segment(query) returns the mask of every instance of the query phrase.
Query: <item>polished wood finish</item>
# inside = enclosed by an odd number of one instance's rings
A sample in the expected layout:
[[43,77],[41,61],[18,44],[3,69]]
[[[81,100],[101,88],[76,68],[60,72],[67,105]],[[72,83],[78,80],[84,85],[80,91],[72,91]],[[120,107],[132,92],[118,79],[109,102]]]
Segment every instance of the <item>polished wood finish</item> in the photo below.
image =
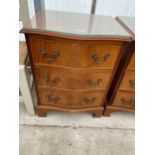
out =
[[125,36],[108,36],[108,35],[103,37],[99,36],[80,36],[79,34],[79,36],[68,34],[61,34],[57,32],[44,31],[36,29],[37,30],[27,29],[29,28],[25,28],[21,30],[20,33],[22,33],[36,35],[41,34],[39,35],[50,36],[48,37],[52,36],[57,37],[64,39],[73,39],[78,41],[81,40],[86,41],[90,40],[89,41],[93,40],[98,41],[122,41],[131,42],[131,39],[129,37]]
[[[70,26],[73,26],[70,31],[65,24],[62,33],[60,30],[59,33],[56,29],[62,30],[59,26],[56,19],[55,23],[52,22],[48,25],[43,16],[49,15],[49,12],[42,12],[40,19],[37,14],[34,18],[38,19],[35,27],[31,19],[31,27],[24,27],[21,32],[25,33],[32,70],[37,94],[38,102],[36,109],[38,116],[46,116],[46,113],[52,111],[81,112],[87,111],[93,113],[93,117],[100,117],[105,109],[105,104],[112,81],[114,81],[116,72],[124,53],[127,53],[131,48],[131,41],[128,34],[123,30],[119,26],[112,18],[106,17],[104,18],[93,16],[95,24],[101,19],[112,24],[109,28],[105,21],[103,29],[98,30],[96,27],[89,28],[89,32],[85,34],[76,31],[78,25],[71,23]],[[84,15],[78,16],[79,20],[84,17]],[[71,14],[67,14],[68,18],[70,18]],[[87,30],[85,26],[83,30]],[[52,27],[52,30],[47,29]],[[64,15],[60,13],[61,17]]]
[[[134,71],[135,69],[135,53],[133,53],[133,54],[130,61],[128,66],[127,69],[130,70]],[[133,45],[134,47],[134,42]]]
[[95,107],[91,108],[93,107],[83,108],[74,108],[70,109],[66,108],[62,108],[53,106],[39,105],[36,107],[36,111],[39,117],[45,117],[48,112],[55,111],[71,112],[91,112],[93,115],[93,117],[101,117],[103,112],[103,107]]
[[135,94],[131,92],[123,91],[117,91],[116,96],[114,100],[112,105],[115,106],[126,108],[134,110],[135,106]]
[[[105,42],[94,41],[88,42],[90,41],[84,42],[78,42],[70,40],[66,40],[53,38],[52,41],[44,39],[40,39],[40,36],[33,38],[33,36],[32,35],[30,42],[31,40],[31,46],[33,53],[33,58],[36,66],[37,65],[41,65],[43,64],[47,66],[52,66],[74,68],[81,68],[96,67],[107,68],[112,69],[113,68],[121,49],[123,43],[119,42],[109,42],[105,41]],[[58,56],[52,60],[47,59],[55,52],[59,52],[59,56]],[[97,64],[93,58],[92,59],[93,54],[97,54],[98,58],[97,62],[104,62],[101,64]],[[43,50],[47,53],[45,57],[42,53],[41,55],[41,50]],[[105,59],[103,58],[105,54],[109,54],[109,58]]]
[[51,71],[51,67],[44,67],[36,66],[36,73],[37,81],[38,85],[43,86],[45,86],[55,88],[74,89],[92,89],[101,88],[106,89],[111,76],[112,72],[111,70],[91,69],[85,70],[72,70],[59,68],[55,67],[55,68],[53,67]]
[[111,114],[111,113],[116,112],[120,112],[118,111],[124,112],[128,111],[129,112],[135,112],[135,109],[127,109],[126,107],[114,106],[108,105],[107,109],[105,110],[103,114],[105,117],[109,117]]
[[60,89],[52,88],[54,89],[43,87],[39,87],[40,97],[41,104],[51,106],[63,107],[68,108],[78,108],[83,107],[83,108],[88,107],[101,106],[102,108],[102,103],[104,95],[104,90],[90,90],[84,91],[76,90]]
[[135,89],[135,72],[134,71],[126,70],[126,71],[123,78],[119,88],[121,90],[133,91],[134,93]]
[[[115,71],[119,63],[121,56],[125,50],[129,48],[131,44],[127,43],[110,41],[90,41],[84,41],[77,42],[73,40],[64,40],[60,38],[56,38],[52,37],[47,40],[46,36],[34,35],[29,35],[29,41],[32,53],[31,57],[33,62],[34,68],[34,76],[35,76],[38,93],[39,103],[38,101],[39,114],[43,105],[47,105],[51,108],[52,107],[58,107],[69,111],[75,107],[81,106],[84,110],[88,105],[90,109],[89,111],[94,111],[94,105],[97,107],[102,107],[102,111],[100,109],[93,114],[94,116],[99,117],[102,112],[104,107],[104,103],[110,84],[113,79]],[[53,51],[51,52],[59,51],[60,55],[50,62],[46,61],[44,56],[40,55],[40,49],[46,49],[46,51]],[[92,56],[95,52],[98,56],[99,60],[93,60]],[[55,103],[60,97],[62,101],[60,106]],[[108,52],[109,56],[105,62],[104,56]],[[52,100],[49,105],[46,101],[48,96],[48,100]],[[57,89],[64,89],[67,91],[57,91]],[[91,104],[89,104],[83,105],[83,102],[87,102]],[[95,103],[93,103],[94,98],[96,101],[96,97],[98,101]],[[42,91],[39,87],[46,88]],[[76,93],[72,93],[75,88]],[[78,101],[73,103],[72,100]],[[53,91],[49,91],[49,89],[53,89]],[[100,93],[96,93],[99,91],[100,89]],[[70,89],[70,91],[66,90]]]
[[[118,100],[115,99],[119,97],[118,94],[118,90],[126,92],[127,95],[125,95],[130,97],[132,93],[134,96],[135,90],[135,86],[133,85],[131,86],[128,79],[134,80],[134,85],[135,83],[135,72],[133,67],[134,65],[134,46],[135,48],[134,44],[132,44],[132,48],[127,52],[128,54],[128,56],[125,52],[125,54],[122,58],[116,72],[115,77],[115,81],[114,79],[109,90],[107,97],[106,107],[103,114],[105,116],[110,116],[111,113],[117,111],[123,111],[134,112],[135,110],[134,108],[132,109],[127,106],[123,107],[116,105],[119,104]],[[115,106],[114,104],[115,101]]]

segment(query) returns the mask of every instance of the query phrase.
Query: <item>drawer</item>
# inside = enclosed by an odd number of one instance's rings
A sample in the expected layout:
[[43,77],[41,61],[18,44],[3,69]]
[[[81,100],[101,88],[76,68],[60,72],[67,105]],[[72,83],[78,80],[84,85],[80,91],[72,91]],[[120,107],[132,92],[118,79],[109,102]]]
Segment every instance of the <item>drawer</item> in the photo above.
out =
[[80,60],[80,65],[81,63],[83,67],[94,67],[109,68],[113,69],[113,68],[116,63],[117,59],[119,55],[123,44],[120,42],[108,42],[105,41],[101,42],[95,42],[89,43],[91,42],[86,43],[80,42],[79,46],[77,47],[79,52],[78,53]]
[[135,54],[134,52],[133,56],[132,56],[128,66],[128,69],[135,69]]
[[106,89],[107,86],[109,82],[110,77],[112,72],[108,70],[68,70],[51,67],[39,67],[41,68],[36,67],[35,72],[36,70],[36,74],[38,85],[44,86],[61,88],[70,89],[84,89],[97,88],[101,88]]
[[58,40],[54,41],[42,39],[31,38],[31,44],[32,52],[35,64],[40,64],[56,66],[65,67],[87,68],[88,67],[98,67],[113,68],[119,55],[121,48],[123,44],[120,42],[104,42],[106,41],[100,42],[90,42],[74,41]]
[[35,63],[45,64],[50,65],[67,66],[71,66],[72,63],[74,63],[74,54],[76,53],[76,49],[74,45],[75,44],[74,42],[54,40],[47,40],[43,39],[31,38],[31,43],[32,53],[34,60]]
[[94,106],[101,106],[103,103],[104,91],[71,91],[60,89],[51,89],[40,87],[39,89],[39,93],[41,104],[49,105],[53,106],[66,107],[70,108],[73,107],[78,107],[85,106],[83,107]]
[[117,106],[125,108],[134,109],[135,107],[135,94],[130,92],[119,91],[118,90],[114,100],[112,104],[113,106]]
[[128,69],[125,73],[122,81],[119,88],[120,90],[124,90],[135,91],[135,72],[133,71],[129,71]]

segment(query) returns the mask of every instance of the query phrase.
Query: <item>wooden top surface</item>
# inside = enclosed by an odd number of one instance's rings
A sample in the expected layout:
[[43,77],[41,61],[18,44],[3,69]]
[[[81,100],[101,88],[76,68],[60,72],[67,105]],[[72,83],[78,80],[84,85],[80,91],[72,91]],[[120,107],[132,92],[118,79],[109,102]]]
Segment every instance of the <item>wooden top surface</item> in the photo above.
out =
[[116,20],[124,27],[124,30],[125,28],[127,32],[131,34],[132,39],[135,40],[135,17],[128,17],[122,16],[118,16],[117,18],[116,16]]
[[25,42],[19,42],[19,64],[21,65],[25,64],[25,60],[27,55],[27,47]]
[[61,35],[70,35],[73,37],[79,36],[82,37],[114,37],[123,38],[127,40],[129,40],[129,38],[130,34],[121,27],[121,26],[116,20],[109,16],[95,15],[90,14],[74,13],[55,11],[44,10],[36,13],[36,15],[30,20],[26,23],[23,23],[23,28],[21,32],[26,33],[38,32],[46,34],[50,34],[55,33]]

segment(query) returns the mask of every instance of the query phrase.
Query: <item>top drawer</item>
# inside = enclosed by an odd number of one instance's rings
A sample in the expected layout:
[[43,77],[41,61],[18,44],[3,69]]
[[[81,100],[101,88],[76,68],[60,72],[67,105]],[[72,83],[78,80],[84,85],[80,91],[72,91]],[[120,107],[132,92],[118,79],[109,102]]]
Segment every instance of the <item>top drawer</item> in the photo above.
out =
[[56,66],[65,67],[72,67],[81,68],[96,67],[107,68],[112,69],[115,64],[121,49],[123,43],[119,42],[93,41],[74,41],[59,39],[61,40],[51,40],[35,38],[32,37],[30,40],[31,42],[31,47],[33,58],[35,64]]

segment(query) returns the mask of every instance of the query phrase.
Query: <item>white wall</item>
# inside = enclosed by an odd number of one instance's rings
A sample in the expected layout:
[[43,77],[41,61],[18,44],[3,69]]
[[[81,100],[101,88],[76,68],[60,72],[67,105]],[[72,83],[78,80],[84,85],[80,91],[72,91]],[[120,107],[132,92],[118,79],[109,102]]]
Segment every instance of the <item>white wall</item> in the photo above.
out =
[[[29,18],[32,18],[34,16],[35,12],[33,0],[27,0],[28,4],[29,14]],[[19,41],[25,41],[25,38],[24,34],[20,33],[19,34]],[[19,21],[19,32],[23,27],[22,21]],[[20,8],[20,3],[19,6]]]
[[33,17],[35,13],[34,4],[33,0],[28,0],[28,4],[29,12],[29,17],[32,18]]
[[96,11],[95,15],[96,14],[107,15],[115,17],[116,16],[135,16],[135,0],[97,0]]
[[[134,16],[135,12],[135,0],[95,0],[97,1],[96,6],[96,10],[95,14],[99,14],[112,16],[114,17],[119,15],[124,16]],[[91,9],[92,0],[45,0],[45,8],[49,10],[58,10],[62,11],[75,12],[90,13]]]
[[[19,41],[25,41],[25,37],[24,34],[20,33],[19,34]],[[22,21],[19,21],[19,32],[23,27]]]
[[62,11],[75,12],[90,13],[92,0],[45,0],[45,8],[49,10],[57,10]]

